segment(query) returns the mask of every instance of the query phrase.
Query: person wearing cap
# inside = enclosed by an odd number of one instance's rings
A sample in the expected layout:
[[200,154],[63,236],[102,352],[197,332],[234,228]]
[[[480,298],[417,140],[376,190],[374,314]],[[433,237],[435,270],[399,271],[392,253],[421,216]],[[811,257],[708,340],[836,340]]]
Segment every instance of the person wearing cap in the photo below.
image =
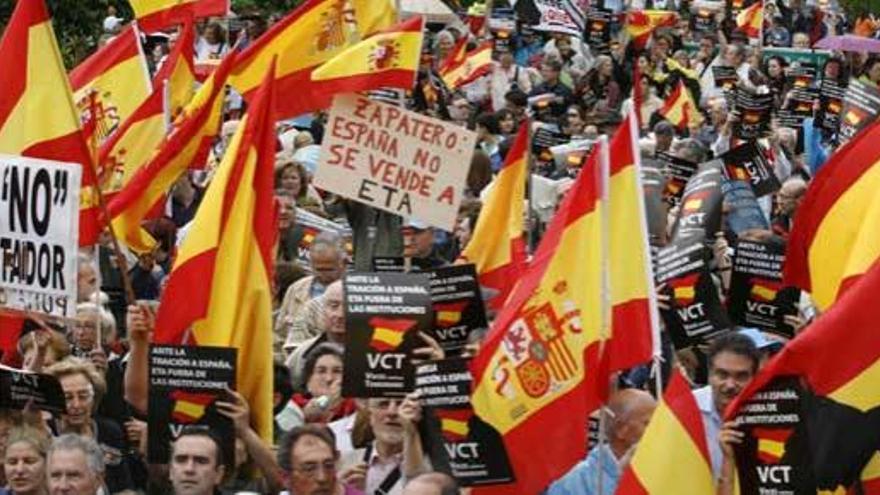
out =
[[726,408],[733,400],[750,382],[759,368],[761,357],[758,349],[751,337],[741,333],[731,332],[719,337],[712,342],[708,351],[708,385],[692,391],[702,418],[710,457],[713,475],[716,480],[720,478],[723,458],[722,449],[718,439],[723,426],[723,419]]
[[403,242],[403,257],[418,260],[414,263],[422,267],[438,267],[448,264],[446,260],[442,259],[437,253],[434,244],[435,235],[433,227],[422,221],[414,218],[410,218],[405,223],[401,230]]

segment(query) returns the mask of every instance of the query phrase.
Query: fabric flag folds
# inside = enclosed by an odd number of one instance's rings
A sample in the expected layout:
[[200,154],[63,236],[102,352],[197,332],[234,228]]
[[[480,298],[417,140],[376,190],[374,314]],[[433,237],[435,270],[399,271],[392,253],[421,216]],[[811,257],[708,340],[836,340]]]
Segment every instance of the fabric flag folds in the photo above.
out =
[[662,398],[659,402],[629,464],[624,471],[615,495],[715,494],[715,486],[701,413],[687,382],[678,371],[674,371]]
[[627,13],[626,24],[626,29],[634,44],[639,49],[644,49],[654,30],[660,27],[673,27],[677,21],[677,15],[675,12],[658,10],[634,10]]
[[442,74],[451,68],[461,63],[465,60],[467,53],[467,47],[468,37],[464,36],[458,40],[447,56],[440,64],[438,67],[438,72]]
[[475,264],[480,285],[496,292],[488,302],[489,306],[494,309],[500,308],[508,298],[516,282],[525,270],[527,258],[525,237],[523,227],[525,193],[528,170],[528,123],[523,123],[486,199],[473,229],[472,238],[461,254],[462,259]]
[[659,112],[663,117],[680,130],[686,130],[689,124],[702,121],[702,117],[689,89],[681,80],[667,98],[663,106]]
[[226,16],[229,11],[229,0],[129,0],[137,21],[142,28],[148,31],[156,31],[172,25],[181,23],[192,17],[200,18],[214,16]]
[[225,95],[225,82],[235,59],[235,53],[231,52],[193,98],[183,111],[174,129],[147,164],[136,171],[123,188],[108,204],[109,213],[114,223],[114,229],[121,241],[136,252],[147,252],[155,246],[155,240],[141,226],[141,222],[157,203],[163,200],[177,178],[193,164],[204,160],[207,156],[213,139],[219,131],[223,99]]
[[180,26],[180,34],[164,63],[153,78],[153,85],[157,87],[164,83],[167,96],[166,109],[170,121],[174,121],[187,103],[191,100],[194,93],[196,79],[194,61],[194,52],[195,34],[191,17]]
[[810,292],[816,304],[822,310],[826,310],[859,277],[880,257],[880,222],[876,221],[880,213],[880,197],[876,193],[880,188],[880,152],[876,145],[880,137],[880,125],[873,124],[835,152],[817,174],[807,191],[798,210],[787,248],[783,277],[785,285],[793,285]]
[[352,0],[346,3],[335,0],[308,0],[293,12],[277,23],[240,54],[239,61],[230,80],[231,84],[247,98],[259,85],[272,62],[277,58],[276,75],[276,90],[285,97],[276,99],[279,120],[323,108],[328,100],[321,95],[322,85],[311,83],[311,71],[368,36],[394,24],[396,18],[393,3],[389,0]]
[[493,47],[492,42],[485,42],[466,54],[462,61],[440,71],[440,75],[447,87],[453,90],[471,82],[489,73],[492,67],[492,53]]
[[120,127],[149,96],[152,91],[146,60],[141,50],[139,33],[134,23],[130,23],[125,29],[74,69],[69,75],[77,109],[83,116],[81,120],[86,121],[91,108],[95,110],[95,141],[100,145]]
[[[273,172],[275,152],[275,119],[273,113],[273,72],[271,69],[257,92],[206,192],[202,203],[182,244],[163,295],[156,322],[155,342],[167,344],[191,343],[202,346],[225,346],[238,348],[238,389],[252,407],[256,430],[265,441],[272,439],[272,299],[271,290],[276,222],[273,191]],[[187,304],[173,304],[185,300]]]
[[311,82],[320,85],[322,95],[326,100],[326,105],[330,105],[332,95],[342,92],[365,91],[382,87],[391,87],[410,89],[414,86],[420,59],[424,24],[423,19],[419,16],[387,29],[356,44],[326,62],[311,73]]
[[79,245],[86,246],[95,244],[99,233],[99,198],[91,155],[80,126],[80,117],[73,104],[71,88],[64,67],[48,10],[43,0],[18,1],[0,43],[0,128],[0,153],[76,163],[83,165],[82,183],[80,197]]
[[742,10],[736,17],[736,27],[750,38],[761,38],[763,29],[763,2],[757,2],[747,8]]
[[755,394],[777,377],[798,376],[810,393],[802,412],[803,422],[809,445],[814,479],[819,490],[835,490],[849,487],[861,477],[868,482],[877,468],[871,461],[880,445],[880,334],[876,328],[876,296],[880,289],[880,261],[876,263],[828,310],[784,347],[759,373],[728,409],[726,416],[731,417]]
[[[472,401],[475,412],[502,435],[517,480],[514,484],[479,489],[476,493],[538,494],[553,480],[561,476],[586,455],[586,442],[571,441],[587,432],[587,415],[598,407],[599,399],[591,395],[596,375],[590,371],[596,367],[603,315],[603,269],[601,183],[602,168],[595,150],[582,169],[548,228],[532,262],[497,317],[483,346],[471,365],[474,381]],[[535,446],[547,446],[540,459],[535,458]]]

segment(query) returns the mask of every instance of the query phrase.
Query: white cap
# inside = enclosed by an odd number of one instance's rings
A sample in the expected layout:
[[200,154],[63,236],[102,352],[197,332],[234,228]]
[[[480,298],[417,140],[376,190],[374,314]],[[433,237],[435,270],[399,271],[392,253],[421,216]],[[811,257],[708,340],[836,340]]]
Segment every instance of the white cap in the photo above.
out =
[[122,24],[123,19],[112,15],[106,17],[103,22],[103,29],[105,32],[112,33],[118,31]]

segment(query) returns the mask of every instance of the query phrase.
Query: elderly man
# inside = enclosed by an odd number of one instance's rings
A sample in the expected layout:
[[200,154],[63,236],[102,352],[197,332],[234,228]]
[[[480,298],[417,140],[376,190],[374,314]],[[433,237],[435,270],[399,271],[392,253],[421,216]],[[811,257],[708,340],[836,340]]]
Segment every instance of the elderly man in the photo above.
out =
[[340,279],[345,270],[346,263],[346,257],[341,240],[338,235],[326,232],[318,235],[314,240],[310,248],[309,258],[312,274],[297,281],[290,286],[285,294],[280,310],[275,323],[275,343],[276,359],[281,357],[281,345],[283,341],[285,349],[292,349],[316,335],[303,335],[293,331],[294,319],[301,313],[308,302],[323,295],[327,287],[332,283]]
[[772,224],[773,232],[786,239],[791,230],[795,214],[802,201],[807,189],[807,184],[801,179],[797,177],[791,177],[784,182],[777,194],[777,202]]
[[592,450],[585,460],[578,464],[564,476],[552,484],[547,491],[547,495],[599,495],[598,474],[601,469],[603,476],[602,495],[611,495],[615,492],[621,475],[631,456],[633,448],[641,439],[657,403],[649,393],[635,389],[623,389],[614,394],[609,401],[605,411],[607,415],[606,428],[608,443],[599,445]]
[[341,483],[337,475],[337,467],[338,453],[335,448],[332,434],[325,427],[310,425],[295,427],[284,438],[278,450],[278,463],[287,474],[287,495],[317,495],[321,494],[348,495],[360,493]]
[[343,308],[343,289],[341,279],[329,284],[320,299],[313,302],[320,301],[322,310],[320,317],[323,332],[305,341],[294,349],[287,360],[286,363],[291,370],[294,383],[298,383],[301,378],[305,357],[309,351],[324,342],[332,342],[343,345],[345,344],[345,320]]
[[104,469],[104,453],[94,440],[75,434],[65,434],[54,438],[47,455],[47,467],[48,487],[50,495],[95,495],[103,489]]

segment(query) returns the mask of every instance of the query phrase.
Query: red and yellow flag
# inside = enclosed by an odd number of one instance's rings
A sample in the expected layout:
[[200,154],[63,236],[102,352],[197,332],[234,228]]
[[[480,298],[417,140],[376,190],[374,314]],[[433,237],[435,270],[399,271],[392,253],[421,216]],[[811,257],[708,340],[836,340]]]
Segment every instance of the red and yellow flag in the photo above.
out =
[[95,175],[91,155],[80,126],[80,117],[73,103],[71,88],[64,67],[47,8],[43,0],[18,1],[0,43],[0,153],[76,163],[83,165],[80,200],[79,245],[84,246],[95,244],[100,230],[98,220],[98,200]]
[[473,415],[473,410],[469,408],[461,409],[438,409],[434,411],[440,421],[441,433],[444,439],[450,442],[459,442],[467,439],[470,432],[469,422]]
[[137,252],[150,251],[155,245],[155,241],[141,226],[142,221],[158,202],[162,201],[176,179],[193,164],[203,162],[206,158],[214,137],[218,134],[221,121],[226,79],[235,60],[235,53],[231,52],[217,70],[199,90],[192,100],[183,111],[174,129],[147,164],[136,171],[120,192],[109,201],[108,208],[114,223],[114,229],[121,241]]
[[373,333],[369,343],[370,347],[379,352],[387,352],[395,350],[402,344],[407,332],[415,327],[417,321],[409,319],[398,319],[379,317],[375,317],[370,319],[368,323],[373,329]]
[[[561,476],[586,455],[586,443],[571,440],[585,436],[588,414],[599,406],[599,398],[595,396],[598,359],[604,312],[603,274],[606,269],[602,244],[601,166],[595,149],[550,224],[535,254],[534,259],[498,315],[481,350],[472,363],[474,382],[472,401],[475,412],[502,435],[516,478],[516,483],[487,489],[492,493],[526,494],[539,493],[553,480]],[[535,445],[552,446],[537,463],[534,454]]]
[[435,314],[436,324],[442,328],[447,328],[458,324],[461,320],[464,310],[469,305],[469,301],[458,301],[460,302],[434,304],[433,307]]
[[626,29],[634,44],[639,49],[643,49],[647,43],[655,29],[662,27],[670,27],[675,26],[678,17],[676,13],[671,11],[653,10],[632,10],[627,13],[626,24]]
[[194,61],[194,51],[195,33],[191,18],[180,26],[180,34],[172,50],[161,67],[154,76],[153,85],[157,87],[164,83],[166,88],[167,100],[166,104],[170,122],[174,121],[194,95],[196,79]]
[[319,84],[322,96],[326,99],[325,106],[330,106],[334,93],[365,91],[382,87],[391,87],[410,89],[414,86],[419,65],[423,35],[424,20],[419,16],[387,29],[368,38],[352,46],[314,70],[311,75],[312,84]]
[[609,284],[611,291],[611,340],[605,351],[612,371],[622,370],[650,361],[653,354],[659,354],[659,319],[657,310],[649,245],[647,221],[640,173],[637,122],[632,111],[618,129],[612,139],[608,150],[610,174],[608,193],[608,223],[609,247],[608,258],[610,269]]
[[832,155],[813,180],[796,212],[796,219],[789,240],[783,274],[784,282],[810,292],[817,306],[823,311],[838,299],[843,291],[867,270],[880,255],[880,194],[880,151],[876,144],[880,138],[880,125],[872,124]]
[[659,402],[629,464],[622,475],[616,494],[622,495],[715,494],[715,486],[701,413],[687,382],[678,371],[674,371],[662,398]]
[[487,303],[492,309],[498,309],[504,304],[517,281],[525,270],[527,261],[526,244],[523,228],[525,192],[528,170],[528,121],[521,126],[517,135],[486,199],[475,225],[471,239],[460,254],[464,261],[474,263],[481,286],[498,291]]
[[323,108],[328,101],[321,96],[322,84],[311,84],[311,71],[368,36],[394,24],[396,17],[392,0],[308,0],[286,17],[275,24],[255,42],[240,54],[230,83],[247,98],[259,85],[272,62],[277,58],[276,77],[276,89],[285,97],[276,99],[278,118],[287,118]]
[[858,473],[870,465],[870,460],[877,450],[877,434],[865,435],[865,432],[880,432],[880,333],[876,329],[876,301],[880,286],[880,262],[876,262],[829,309],[791,341],[761,369],[752,381],[729,407],[725,416],[732,418],[756,394],[778,377],[798,377],[803,385],[810,390],[811,399],[802,412],[806,438],[810,439],[808,447],[817,487],[824,490],[846,489],[858,480]]
[[163,94],[164,84],[159,84],[153,93],[122,125],[104,144],[99,150],[98,163],[98,175],[102,191],[108,195],[117,192],[130,181],[136,171],[145,166],[161,144],[166,134],[166,125]]
[[216,398],[214,394],[201,392],[189,392],[182,390],[175,390],[170,394],[169,398],[174,401],[174,405],[172,409],[171,419],[178,423],[187,424],[195,423],[204,416],[207,408]]
[[448,55],[438,66],[438,71],[441,75],[449,70],[449,69],[458,65],[464,61],[467,55],[467,47],[468,37],[464,36],[458,40]]
[[215,16],[225,17],[229,11],[229,0],[129,0],[137,21],[144,30],[151,31],[157,31],[172,25],[181,23],[190,18],[199,18]]
[[763,27],[763,2],[759,1],[747,8],[739,12],[736,17],[736,27],[750,38],[761,38]]
[[196,345],[234,347],[238,349],[237,385],[252,409],[255,429],[263,439],[271,440],[273,415],[272,330],[272,296],[271,289],[276,231],[276,217],[273,193],[275,145],[275,119],[273,114],[274,74],[271,69],[254,98],[208,188],[179,252],[162,298],[156,322],[155,342],[169,344],[190,341]]
[[477,79],[489,73],[492,67],[492,57],[493,43],[489,41],[478,46],[473,50],[467,53],[463,60],[456,64],[452,65],[439,73],[444,82],[449,89],[456,89]]
[[152,91],[147,64],[141,48],[138,29],[132,23],[108,43],[97,51],[78,66],[70,74],[70,80],[74,93],[74,100],[84,123],[90,116],[90,109],[95,108],[95,141],[100,145],[120,127],[149,96]]
[[682,81],[679,81],[677,86],[667,98],[659,112],[668,121],[679,129],[683,130],[687,129],[689,124],[702,122],[703,118],[697,106],[694,101],[690,91]]

